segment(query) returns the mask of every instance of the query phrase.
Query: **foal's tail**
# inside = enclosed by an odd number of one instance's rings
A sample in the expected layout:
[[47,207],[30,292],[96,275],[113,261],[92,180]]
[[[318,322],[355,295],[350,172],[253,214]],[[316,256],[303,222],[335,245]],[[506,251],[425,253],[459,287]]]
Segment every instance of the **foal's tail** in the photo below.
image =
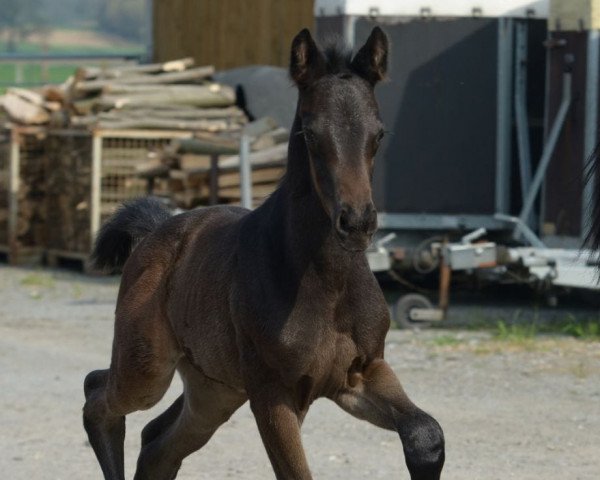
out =
[[167,207],[157,199],[146,197],[125,202],[109,219],[100,229],[97,236],[92,254],[92,259],[95,267],[102,270],[118,270],[122,268],[136,244],[170,217],[171,213]]

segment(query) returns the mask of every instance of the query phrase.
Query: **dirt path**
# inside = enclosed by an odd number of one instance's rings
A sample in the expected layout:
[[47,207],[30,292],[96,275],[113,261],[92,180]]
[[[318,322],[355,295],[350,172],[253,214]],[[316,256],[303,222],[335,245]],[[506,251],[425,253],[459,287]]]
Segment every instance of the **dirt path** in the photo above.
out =
[[[543,338],[522,342],[498,342],[481,332],[452,330],[415,333],[394,331],[388,337],[386,356],[415,402],[435,415],[445,429],[448,450],[444,479],[600,479],[600,344],[565,338]],[[101,475],[81,426],[82,380],[87,371],[108,366],[112,333],[112,314],[117,288],[116,279],[93,279],[66,273],[31,271],[0,266],[0,477],[15,480],[52,479],[101,479]],[[314,403],[303,429],[303,438],[315,478],[345,480],[407,478],[400,443],[394,433],[383,431],[349,417],[330,402],[323,400]],[[178,478],[255,480],[273,478],[249,409],[244,405],[204,449],[185,461]],[[157,408],[129,417],[126,447],[127,478],[132,478],[139,443],[139,433],[143,425],[165,408],[179,393],[181,386],[177,381]]]

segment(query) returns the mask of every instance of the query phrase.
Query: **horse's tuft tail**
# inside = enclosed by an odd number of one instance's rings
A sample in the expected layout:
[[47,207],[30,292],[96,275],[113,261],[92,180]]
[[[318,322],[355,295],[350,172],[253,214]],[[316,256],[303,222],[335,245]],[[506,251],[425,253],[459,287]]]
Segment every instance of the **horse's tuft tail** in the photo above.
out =
[[108,220],[100,229],[97,235],[92,255],[93,264],[97,269],[114,271],[122,268],[137,243],[154,230],[171,216],[170,210],[157,199],[150,197],[144,197],[125,202]]

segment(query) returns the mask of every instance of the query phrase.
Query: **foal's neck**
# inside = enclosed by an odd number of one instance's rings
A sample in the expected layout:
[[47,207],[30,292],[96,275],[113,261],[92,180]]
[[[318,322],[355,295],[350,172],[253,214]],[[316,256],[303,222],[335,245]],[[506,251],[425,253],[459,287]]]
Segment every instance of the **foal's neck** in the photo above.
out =
[[272,218],[271,232],[282,244],[286,262],[292,263],[303,272],[308,268],[325,277],[335,276],[337,280],[342,281],[351,268],[358,254],[342,249],[335,234],[331,220],[325,210],[313,184],[308,151],[299,117],[297,114],[290,135],[287,171],[273,200],[277,203],[274,207],[280,213]]

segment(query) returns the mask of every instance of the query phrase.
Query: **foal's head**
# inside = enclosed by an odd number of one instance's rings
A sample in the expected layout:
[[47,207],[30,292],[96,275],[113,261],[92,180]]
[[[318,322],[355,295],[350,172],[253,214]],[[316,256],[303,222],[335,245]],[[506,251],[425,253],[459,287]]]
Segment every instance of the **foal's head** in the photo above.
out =
[[321,50],[317,47],[308,30],[301,31],[293,40],[291,52],[290,73],[299,90],[298,112],[308,152],[312,184],[331,222],[341,246],[347,250],[360,251],[367,247],[377,225],[376,211],[372,201],[371,182],[374,158],[383,135],[383,128],[374,94],[374,87],[385,75],[387,67],[388,40],[381,28],[375,27],[366,43],[352,59],[351,53],[337,47]]

